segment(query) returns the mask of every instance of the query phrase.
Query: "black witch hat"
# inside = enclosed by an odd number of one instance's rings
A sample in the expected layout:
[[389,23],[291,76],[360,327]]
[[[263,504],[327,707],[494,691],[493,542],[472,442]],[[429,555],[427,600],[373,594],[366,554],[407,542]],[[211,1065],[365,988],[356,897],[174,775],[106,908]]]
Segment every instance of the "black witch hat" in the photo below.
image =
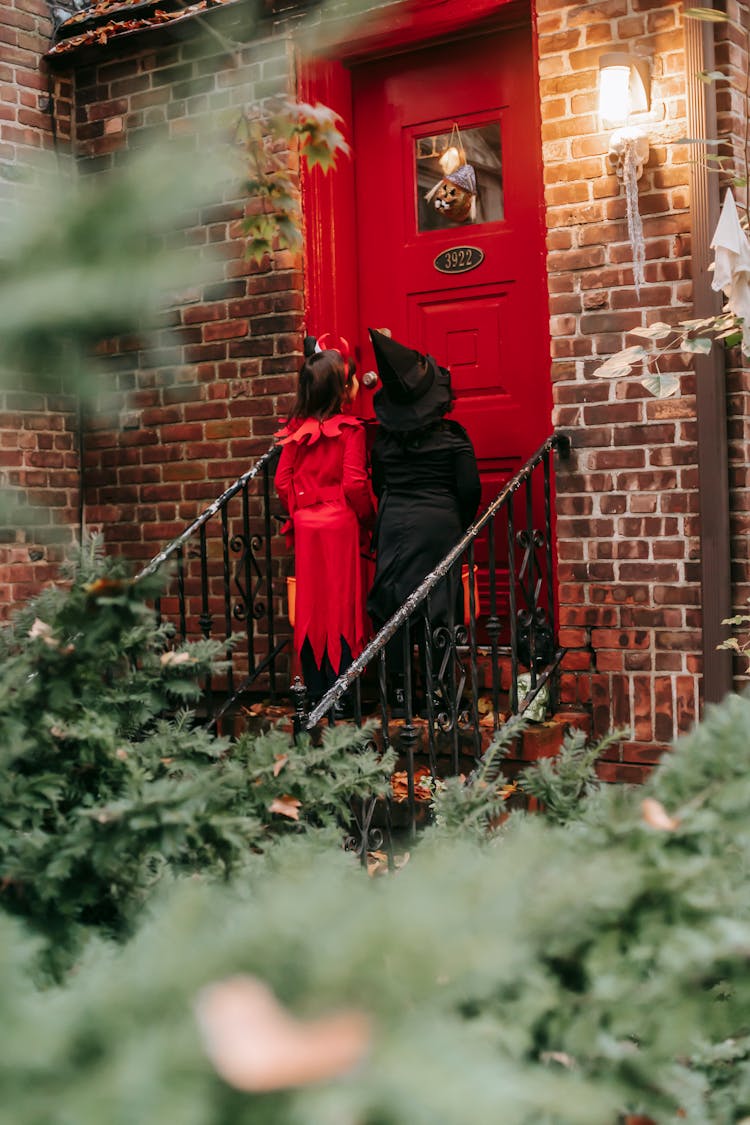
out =
[[383,333],[369,328],[382,387],[372,399],[377,418],[385,428],[401,432],[419,429],[442,417],[450,408],[453,400],[449,372],[437,364],[433,357],[424,355],[399,343]]

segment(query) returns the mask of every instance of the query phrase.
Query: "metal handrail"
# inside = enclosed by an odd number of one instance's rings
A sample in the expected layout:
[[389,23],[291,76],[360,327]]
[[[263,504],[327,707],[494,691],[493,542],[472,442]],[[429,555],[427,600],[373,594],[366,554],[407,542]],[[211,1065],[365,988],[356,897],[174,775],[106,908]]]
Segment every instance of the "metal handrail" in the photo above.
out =
[[240,477],[215,500],[176,538],[135,575],[134,582],[153,574],[196,533],[211,518],[218,512],[248,483],[257,476],[264,466],[271,463],[280,454],[280,447],[274,443],[245,474]]
[[[308,714],[304,711],[304,685],[299,683],[292,689],[296,697],[297,724],[300,729],[310,730],[327,715],[362,673],[369,663],[383,651],[386,645],[405,624],[475,540],[484,527],[490,522],[508,499],[526,482],[534,468],[553,450],[557,450],[563,458],[569,455],[571,444],[569,435],[555,431],[535,452],[435,568],[414,590],[399,609],[394,613],[348,668]],[[529,704],[531,692],[523,699],[522,710]],[[557,652],[554,664],[558,664],[563,653]]]

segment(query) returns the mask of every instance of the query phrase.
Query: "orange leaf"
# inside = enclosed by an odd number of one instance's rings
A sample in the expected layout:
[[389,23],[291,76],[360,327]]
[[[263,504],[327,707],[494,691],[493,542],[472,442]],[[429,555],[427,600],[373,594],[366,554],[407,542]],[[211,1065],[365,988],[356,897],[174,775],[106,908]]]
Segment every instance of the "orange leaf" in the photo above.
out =
[[348,1072],[363,1060],[371,1041],[371,1022],[364,1013],[354,1010],[331,1013],[314,1020],[298,1020],[285,1009],[265,983],[252,976],[237,976],[205,987],[197,997],[196,1014],[206,1052],[217,1072],[231,1086],[247,1092],[261,1092],[308,1085],[337,1077]]
[[[124,579],[118,579],[102,577],[93,581],[83,587],[86,593],[92,596],[107,595],[116,595],[120,593],[131,584],[130,580]],[[108,24],[96,32],[96,38],[101,43],[107,43],[107,31],[112,29],[114,25]]]
[[[414,781],[415,801],[420,802],[427,802],[431,800],[432,796],[431,774],[428,767],[419,767],[414,773]],[[393,801],[402,802],[408,800],[408,772],[404,771],[397,771],[392,775],[391,782]]]
[[275,755],[275,759],[273,769],[273,776],[277,777],[287,762],[288,760],[288,756],[284,754]]
[[652,798],[645,798],[641,803],[641,811],[644,822],[653,828],[662,831],[675,831],[679,825],[679,820],[669,815],[663,805],[659,801]]
[[177,652],[170,650],[163,653],[160,658],[160,663],[164,666],[172,667],[183,665],[191,665],[196,663],[196,660],[186,651]]
[[367,872],[368,876],[373,877],[386,874],[388,870],[388,858],[386,853],[381,851],[371,851],[367,853]]
[[273,800],[269,806],[269,811],[273,813],[278,813],[296,821],[300,820],[298,811],[301,806],[300,800],[289,796],[281,796]]

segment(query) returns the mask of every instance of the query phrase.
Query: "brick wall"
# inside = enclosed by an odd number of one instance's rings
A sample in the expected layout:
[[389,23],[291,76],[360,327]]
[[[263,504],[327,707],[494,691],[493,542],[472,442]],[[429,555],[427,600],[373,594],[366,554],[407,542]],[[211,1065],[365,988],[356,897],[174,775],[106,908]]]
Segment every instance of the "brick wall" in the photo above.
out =
[[[675,142],[685,131],[685,63],[680,6],[643,0],[609,0],[593,6],[538,0],[539,79],[547,218],[554,421],[573,436],[574,456],[559,475],[557,499],[562,642],[581,649],[566,659],[563,703],[591,707],[598,730],[622,726],[627,736],[604,770],[608,777],[637,781],[674,736],[697,718],[700,690],[700,574],[694,383],[689,368],[677,360],[682,392],[672,400],[655,400],[635,378],[609,382],[592,375],[603,358],[632,341],[629,330],[658,320],[677,321],[691,311],[688,150]],[[300,261],[283,252],[258,267],[244,259],[240,222],[246,206],[240,192],[231,193],[198,216],[181,237],[220,250],[222,276],[206,289],[196,288],[164,315],[171,334],[156,348],[136,339],[111,341],[102,349],[107,382],[87,436],[87,517],[105,527],[111,545],[139,561],[151,557],[262,450],[287,407],[299,361],[303,300]],[[252,48],[228,55],[190,36],[170,43],[158,32],[137,49],[121,42],[97,61],[76,66],[74,145],[83,174],[111,166],[129,147],[190,130],[193,117],[207,108],[223,115],[293,85],[283,24],[259,35]],[[645,286],[636,295],[626,226],[624,190],[607,159],[608,135],[599,131],[595,105],[599,55],[625,44],[652,63],[651,154],[638,190],[646,242]],[[748,392],[745,372],[730,375],[736,597],[750,591],[746,549]],[[736,96],[721,106],[724,130],[740,138]],[[741,44],[728,35],[727,60],[740,77],[745,65]]]
[[[76,401],[61,389],[37,393],[19,378],[17,389],[0,390],[0,495],[4,497],[5,511],[0,520],[0,618],[55,576],[60,559],[75,536],[78,505],[79,465],[76,438]],[[50,110],[50,90],[57,101],[62,127],[70,109],[71,87],[69,80],[51,85],[41,57],[48,47],[51,27],[46,0],[5,0],[0,7],[0,221],[10,218],[12,196],[19,179],[38,167],[40,155],[50,152],[55,145]]]
[[[592,669],[587,651],[570,655],[562,682],[565,702],[592,705],[596,730],[621,726],[628,734],[604,773],[615,779],[638,780],[667,742],[696,719],[699,694],[700,666],[699,555],[693,377],[678,363],[682,386],[679,397],[656,401],[635,379],[611,381],[594,378],[593,371],[604,357],[637,340],[627,336],[632,327],[690,316],[691,288],[686,149],[673,143],[685,132],[684,54],[679,5],[645,0],[606,0],[600,5],[562,5],[556,0],[542,0],[538,5],[540,91],[548,234],[548,256],[555,424],[570,430],[575,452],[558,479],[560,616],[563,643],[591,645]],[[638,189],[646,246],[645,283],[638,298],[633,285],[632,254],[627,237],[624,190],[607,159],[608,135],[599,131],[596,97],[599,56],[627,42],[631,51],[652,61],[653,112],[647,120],[652,151]]]
[[[102,528],[110,550],[139,564],[149,561],[264,452],[289,409],[301,358],[303,297],[301,256],[279,249],[258,264],[247,259],[242,223],[249,204],[239,183],[223,190],[219,183],[217,199],[192,216],[190,225],[173,233],[173,243],[196,246],[213,260],[210,283],[189,275],[179,299],[162,314],[163,329],[156,337],[107,340],[100,349],[102,392],[88,417],[85,441],[85,515],[88,528]],[[91,63],[76,66],[74,144],[81,176],[106,170],[130,151],[163,138],[195,139],[197,160],[202,153],[198,124],[208,118],[231,139],[241,110],[293,89],[290,47],[283,30],[259,35],[251,47],[227,54],[196,25],[176,42],[158,31],[136,50],[123,43]],[[207,525],[208,615],[223,628],[226,612],[243,611],[240,588],[259,583],[253,561],[245,566],[244,553],[250,539],[264,571],[267,530],[263,523],[259,481],[249,493],[249,537],[245,535],[241,496],[231,505],[226,548],[219,518]],[[204,610],[197,536],[184,556],[184,581],[188,632],[197,635]],[[256,659],[268,653],[265,587],[254,602],[259,620],[234,620],[234,628],[253,632]],[[277,577],[291,566],[279,537],[274,536],[272,567]],[[224,601],[223,567],[236,575],[229,610]],[[161,610],[178,621],[176,600],[167,596]],[[247,665],[244,642],[235,669],[242,675]],[[278,613],[283,582],[275,582]],[[296,172],[296,153],[287,153],[289,165]]]
[[[165,313],[163,341],[109,340],[101,355],[107,388],[89,422],[86,444],[86,517],[89,524],[102,524],[112,547],[137,560],[149,559],[270,444],[271,436],[288,406],[301,351],[302,276],[299,257],[279,250],[259,266],[246,259],[241,224],[247,203],[238,187],[194,216],[194,224],[180,235],[188,242],[203,244],[222,261],[217,275],[207,287],[187,281],[185,298]],[[219,53],[212,39],[159,42],[130,55],[123,51],[77,71],[75,141],[81,174],[108,167],[122,152],[163,136],[183,136],[191,129],[191,118],[209,111],[234,119],[243,107],[286,90],[289,79],[288,46],[284,38],[260,40],[236,57]]]

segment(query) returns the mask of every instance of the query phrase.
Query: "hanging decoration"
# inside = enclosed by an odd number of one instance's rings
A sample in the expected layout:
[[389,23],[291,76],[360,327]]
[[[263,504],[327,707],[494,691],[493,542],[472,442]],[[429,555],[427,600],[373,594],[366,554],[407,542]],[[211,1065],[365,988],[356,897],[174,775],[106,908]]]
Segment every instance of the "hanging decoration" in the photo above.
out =
[[742,352],[746,357],[750,356],[750,242],[741,224],[732,190],[727,188],[720,217],[710,246],[715,250],[714,273],[711,287],[716,291],[722,291],[727,299],[727,310],[742,321]]
[[644,164],[649,154],[649,146],[648,139],[638,127],[626,127],[613,133],[610,141],[609,156],[615,162],[617,174],[624,181],[626,197],[626,206],[628,237],[632,247],[634,284],[637,296],[644,281],[645,247],[642,224],[638,204],[638,181],[642,175]]
[[427,202],[432,202],[435,209],[445,218],[452,222],[461,223],[468,221],[475,221],[477,189],[475,169],[467,162],[457,123],[453,124],[448,146],[439,158],[439,164],[444,176],[424,197]]

